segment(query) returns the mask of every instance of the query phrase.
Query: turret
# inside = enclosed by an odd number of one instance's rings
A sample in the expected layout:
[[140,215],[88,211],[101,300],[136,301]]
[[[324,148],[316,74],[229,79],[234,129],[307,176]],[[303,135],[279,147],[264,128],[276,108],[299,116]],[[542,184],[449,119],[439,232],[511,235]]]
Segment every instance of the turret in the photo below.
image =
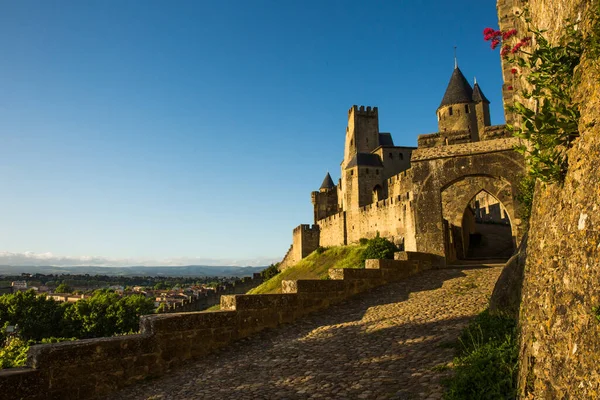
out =
[[475,83],[474,83],[472,100],[475,102],[475,106],[477,122],[478,131],[480,137],[482,137],[486,126],[490,126],[491,124],[489,106],[490,103],[483,93],[475,78]]
[[315,224],[322,219],[330,216],[338,212],[338,190],[333,181],[329,173],[328,172],[318,191],[313,191],[311,194],[311,199],[314,209],[314,218]]
[[371,107],[359,106],[353,105],[348,112],[348,123],[346,133],[346,138],[344,158],[344,164],[348,163],[356,153],[369,153],[379,146],[379,136],[378,113],[377,107]]
[[334,188],[335,186],[331,177],[329,173],[328,172],[322,183],[319,191],[321,192],[325,192],[329,190]]
[[473,97],[473,89],[470,85],[456,64],[448,85],[440,105],[437,110],[438,126],[440,132],[453,131],[466,131],[470,133],[472,142],[479,140],[475,104]]

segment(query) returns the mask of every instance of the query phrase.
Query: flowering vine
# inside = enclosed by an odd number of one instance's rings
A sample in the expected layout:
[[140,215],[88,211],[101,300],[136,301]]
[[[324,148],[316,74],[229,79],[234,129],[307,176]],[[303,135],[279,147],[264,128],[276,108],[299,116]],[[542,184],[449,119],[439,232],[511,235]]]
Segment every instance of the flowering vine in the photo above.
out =
[[512,66],[510,72],[513,78],[513,84],[507,85],[506,90],[513,90],[520,78],[528,83],[520,93],[523,98],[530,100],[527,104],[533,104],[532,108],[516,100],[507,109],[516,114],[520,123],[516,125],[507,125],[514,135],[528,140],[529,146],[520,146],[516,149],[525,155],[530,177],[547,182],[562,182],[568,166],[567,150],[571,147],[573,140],[579,136],[580,105],[573,100],[573,89],[577,79],[575,72],[587,44],[580,31],[572,24],[567,27],[564,37],[554,46],[543,36],[544,31],[530,27],[530,20],[525,12],[525,21],[528,28],[526,33],[520,37],[516,28],[504,31],[487,28],[483,31],[484,41],[489,41],[492,49],[500,48],[501,57]]

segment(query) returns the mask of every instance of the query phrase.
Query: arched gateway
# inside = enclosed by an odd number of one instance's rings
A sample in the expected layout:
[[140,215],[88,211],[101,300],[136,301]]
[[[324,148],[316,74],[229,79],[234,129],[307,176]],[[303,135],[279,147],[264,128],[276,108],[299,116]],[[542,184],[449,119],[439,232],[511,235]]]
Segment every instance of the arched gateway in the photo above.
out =
[[[517,216],[519,206],[515,198],[517,185],[523,173],[523,156],[513,150],[519,139],[507,138],[480,142],[465,143],[457,145],[414,150],[412,161],[413,179],[415,186],[415,232],[416,250],[436,254],[444,257],[447,262],[468,258],[508,258],[523,235],[521,222]],[[478,240],[482,238],[486,241],[480,245],[488,247],[487,251],[475,250],[471,239]],[[508,232],[511,246],[507,246],[506,232]],[[481,211],[481,202],[485,202],[485,212]],[[490,205],[495,216],[490,215]],[[429,210],[421,213],[417,210]],[[492,235],[498,239],[491,240]]]
[[320,246],[326,247],[358,243],[361,238],[371,238],[379,235],[402,245],[405,250],[431,253],[439,256],[439,265],[467,258],[507,258],[523,236],[515,197],[517,184],[524,171],[523,156],[513,150],[521,139],[513,138],[503,125],[491,126],[488,100],[477,83],[472,87],[456,65],[437,112],[438,132],[418,136],[418,148],[395,145],[391,134],[379,130],[379,110],[375,107],[354,106],[349,109],[343,160],[340,165],[340,178],[336,185],[328,173],[319,190],[312,192],[311,198],[314,208],[314,224],[297,226],[293,234],[293,243],[281,264],[281,269],[292,265]]

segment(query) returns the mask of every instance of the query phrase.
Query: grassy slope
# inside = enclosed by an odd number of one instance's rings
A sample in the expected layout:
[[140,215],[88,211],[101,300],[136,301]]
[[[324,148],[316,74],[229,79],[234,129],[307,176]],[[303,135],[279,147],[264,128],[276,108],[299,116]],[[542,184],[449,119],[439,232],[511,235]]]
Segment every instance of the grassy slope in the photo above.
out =
[[283,271],[274,277],[248,292],[250,294],[281,293],[281,280],[312,279],[327,279],[329,268],[362,268],[361,256],[367,246],[358,246],[348,246],[332,247],[319,254],[315,251],[295,265]]

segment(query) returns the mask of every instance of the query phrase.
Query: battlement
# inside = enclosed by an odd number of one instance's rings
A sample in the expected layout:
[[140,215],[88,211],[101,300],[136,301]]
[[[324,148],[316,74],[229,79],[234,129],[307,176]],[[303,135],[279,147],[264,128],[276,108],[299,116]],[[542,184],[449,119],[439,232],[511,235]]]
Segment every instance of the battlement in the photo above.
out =
[[426,148],[437,147],[447,145],[459,144],[464,143],[469,143],[472,141],[471,134],[467,131],[446,131],[429,134],[418,135],[418,148]]
[[502,138],[508,138],[512,137],[512,133],[506,128],[506,125],[497,125],[493,126],[486,126],[483,133],[480,136],[480,140],[484,141],[486,140],[490,140]]
[[407,179],[412,179],[412,169],[408,169],[388,178],[387,181],[388,186],[392,186],[393,184],[398,183]]
[[353,114],[357,116],[378,117],[378,108],[376,107],[366,106],[360,106],[354,105],[349,109],[348,113],[349,117]]
[[340,212],[335,214],[334,214],[320,220],[319,219],[319,224],[326,224],[331,223],[337,220],[338,219],[343,217],[344,212]]
[[413,152],[412,162],[441,158],[455,157],[468,155],[483,154],[504,151],[514,151],[515,146],[522,144],[522,139],[514,137],[490,140],[452,145],[428,148],[419,148]]
[[319,226],[314,224],[310,225],[311,224],[302,224],[298,226],[293,230],[294,233],[307,232],[318,232],[319,230]]

